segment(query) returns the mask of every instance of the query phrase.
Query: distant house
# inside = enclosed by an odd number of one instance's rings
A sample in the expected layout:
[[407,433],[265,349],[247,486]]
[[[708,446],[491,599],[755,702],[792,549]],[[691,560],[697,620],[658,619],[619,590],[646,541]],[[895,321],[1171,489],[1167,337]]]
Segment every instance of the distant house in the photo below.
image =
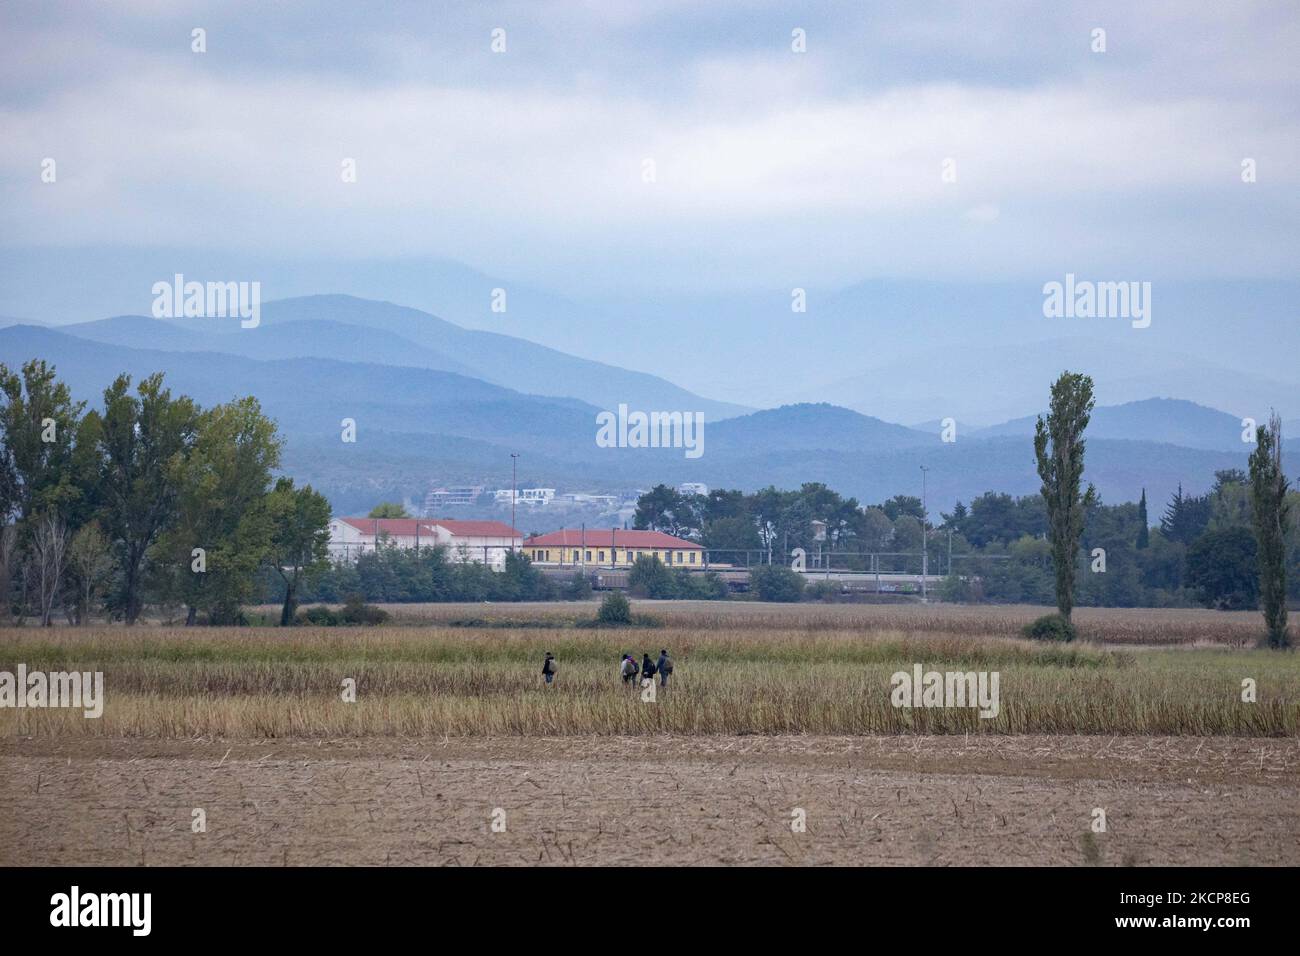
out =
[[498,570],[504,567],[505,557],[510,550],[520,550],[522,535],[516,530],[498,521],[435,519],[380,519],[365,517],[340,517],[331,520],[329,550],[332,559],[337,562],[350,562],[381,545],[412,549],[425,547],[446,546],[449,560],[485,563]]
[[570,529],[532,537],[523,542],[523,551],[534,563],[566,566],[583,565],[614,567],[632,565],[639,556],[656,556],[666,564],[674,566],[703,567],[703,549],[701,545],[657,531],[592,529],[583,530]]
[[472,506],[477,503],[479,497],[484,494],[484,486],[457,486],[432,489],[426,496],[424,504],[425,513],[436,512],[440,509],[448,507],[459,507]]

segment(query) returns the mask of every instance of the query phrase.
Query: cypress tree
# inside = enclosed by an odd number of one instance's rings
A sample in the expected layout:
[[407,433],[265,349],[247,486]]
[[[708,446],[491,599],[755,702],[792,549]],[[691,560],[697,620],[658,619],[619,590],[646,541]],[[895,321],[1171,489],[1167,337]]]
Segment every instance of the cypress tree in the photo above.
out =
[[1273,413],[1267,426],[1258,426],[1256,436],[1256,446],[1249,459],[1253,511],[1260,579],[1260,588],[1269,646],[1273,648],[1285,648],[1290,645],[1287,629],[1285,546],[1289,506],[1286,498],[1288,483],[1282,469],[1281,454],[1281,425],[1279,415]]
[[1136,548],[1140,550],[1149,547],[1149,524],[1145,489],[1143,487],[1139,504],[1139,512],[1140,526],[1136,543]]

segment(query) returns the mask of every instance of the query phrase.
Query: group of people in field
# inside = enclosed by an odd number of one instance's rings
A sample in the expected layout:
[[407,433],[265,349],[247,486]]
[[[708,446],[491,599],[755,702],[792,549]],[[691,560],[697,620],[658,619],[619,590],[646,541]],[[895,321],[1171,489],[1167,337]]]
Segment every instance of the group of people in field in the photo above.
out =
[[[633,654],[625,653],[620,656],[618,672],[625,686],[637,687],[639,683],[659,677],[660,688],[666,688],[675,668],[666,648],[661,650],[657,661],[652,661],[648,653],[643,654],[643,659],[639,665]],[[553,653],[548,650],[545,654],[541,672],[546,686],[553,685],[558,669],[558,664]]]
[[625,654],[620,657],[619,674],[625,684],[634,687],[638,685],[638,674],[642,682],[648,680],[652,681],[657,674],[660,679],[660,687],[666,687],[673,672],[673,662],[666,649],[661,649],[658,661],[652,661],[648,654],[643,654],[643,659],[639,666],[633,654]]

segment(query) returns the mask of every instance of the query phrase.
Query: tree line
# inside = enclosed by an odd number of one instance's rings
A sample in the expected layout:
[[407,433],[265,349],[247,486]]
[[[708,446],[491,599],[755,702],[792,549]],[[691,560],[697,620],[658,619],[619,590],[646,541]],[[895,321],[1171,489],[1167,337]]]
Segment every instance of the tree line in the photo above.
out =
[[[1042,485],[1039,494],[1018,497],[990,490],[967,504],[960,501],[934,525],[927,523],[920,498],[901,494],[875,505],[864,505],[819,483],[806,483],[797,490],[763,489],[750,493],[724,488],[693,496],[659,484],[640,498],[633,524],[697,541],[710,550],[712,560],[787,565],[793,549],[802,549],[812,562],[819,549],[834,553],[833,568],[844,570],[920,573],[923,540],[928,544],[930,573],[947,574],[938,592],[944,600],[1054,604],[1067,621],[1074,605],[1136,607],[1202,606],[1225,609],[1263,609],[1272,640],[1284,641],[1286,602],[1300,600],[1300,524],[1290,519],[1300,508],[1300,494],[1290,489],[1281,468],[1281,431],[1277,416],[1258,428],[1248,470],[1216,471],[1212,489],[1201,497],[1178,490],[1153,524],[1144,490],[1138,503],[1105,504],[1091,486],[1082,487],[1086,428],[1093,408],[1092,383],[1088,376],[1066,373],[1051,387],[1048,415],[1036,424],[1034,459]],[[764,590],[795,600],[803,590],[785,577],[762,571]],[[824,522],[824,541],[816,540],[814,521]]]
[[[32,360],[16,372],[0,364],[0,609],[9,620],[84,623],[98,615],[135,624],[147,606],[183,613],[187,623],[239,624],[250,601],[280,603],[280,624],[291,624],[302,600],[451,601],[581,599],[591,592],[581,574],[560,582],[544,576],[521,554],[509,554],[503,571],[449,560],[444,549],[381,547],[348,564],[328,561],[329,502],[310,487],[276,475],[284,440],[253,396],[206,408],[166,387],[159,373],[137,383],[122,374],[102,393],[102,407],[86,408],[43,360]],[[1093,405],[1091,379],[1066,372],[1052,387],[1049,413],[1038,421],[1033,448],[1041,493],[1017,498],[989,491],[930,525],[918,498],[903,494],[867,507],[817,482],[792,490],[714,490],[706,495],[684,495],[660,484],[639,499],[634,525],[699,541],[716,561],[769,565],[753,582],[762,597],[785,600],[805,595],[802,578],[777,572],[801,548],[812,567],[829,551],[836,569],[917,572],[923,541],[929,546],[931,572],[947,574],[939,595],[947,600],[1055,603],[1065,623],[1075,605],[1262,607],[1271,643],[1287,644],[1286,603],[1300,598],[1300,527],[1290,519],[1300,501],[1282,472],[1278,417],[1259,427],[1247,470],[1220,471],[1205,496],[1176,493],[1153,526],[1144,492],[1139,502],[1108,505],[1082,483],[1086,429]],[[714,575],[694,575],[644,559],[630,575],[634,591],[653,597],[722,598],[727,591]]]
[[120,375],[102,394],[102,407],[87,409],[43,360],[28,361],[17,372],[0,363],[0,506],[6,518],[0,530],[0,612],[21,623],[29,616],[48,626],[58,614],[79,625],[98,615],[135,624],[147,605],[184,612],[187,623],[238,623],[242,607],[256,591],[259,571],[274,575],[282,585],[281,623],[292,623],[299,587],[327,567],[329,503],[309,486],[298,488],[290,477],[273,478],[284,442],[253,396],[204,409],[187,396],[172,394],[158,373],[133,384],[129,375]]

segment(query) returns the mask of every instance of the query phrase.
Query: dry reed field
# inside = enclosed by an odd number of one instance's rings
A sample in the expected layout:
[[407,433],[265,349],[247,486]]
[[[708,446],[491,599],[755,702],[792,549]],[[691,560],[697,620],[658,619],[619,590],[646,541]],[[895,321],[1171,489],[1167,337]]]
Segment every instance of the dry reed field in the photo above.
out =
[[[102,671],[105,684],[103,717],[88,720],[74,709],[0,709],[0,863],[491,865],[678,864],[1295,864],[1300,862],[1300,667],[1295,656],[1249,648],[1253,619],[1191,612],[1080,612],[1089,639],[1070,645],[1033,643],[1017,635],[1036,609],[636,603],[635,612],[659,617],[661,626],[617,629],[574,626],[594,613],[594,605],[430,606],[397,608],[393,625],[370,628],[12,628],[0,630],[0,670]],[[985,720],[972,708],[896,708],[890,703],[891,675],[916,664],[928,670],[995,671],[1000,675],[999,713]],[[669,647],[677,666],[671,685],[648,703],[615,674],[620,653],[656,652]],[[561,662],[556,686],[544,688],[539,671],[546,649]],[[1258,701],[1241,701],[1242,679],[1256,681]],[[1090,830],[1097,807],[1109,815],[1107,833]],[[204,808],[208,830],[191,831],[192,809]],[[791,831],[795,807],[807,814],[806,832]],[[500,833],[488,826],[499,809],[510,821]],[[355,680],[356,702],[341,699],[347,678]]]
[[[74,710],[0,710],[0,735],[187,737],[498,736],[696,734],[1132,734],[1290,736],[1300,727],[1300,664],[1294,656],[1210,642],[1211,623],[1191,614],[1179,625],[1185,634],[1202,633],[1195,646],[1160,647],[1158,640],[1131,640],[1157,628],[1130,614],[1099,617],[1090,624],[1104,630],[1104,641],[1057,645],[1015,638],[1006,620],[960,609],[922,608],[910,627],[896,627],[911,609],[730,606],[637,605],[663,618],[663,627],[600,630],[565,626],[576,606],[547,607],[545,616],[524,618],[535,606],[491,608],[498,618],[483,617],[481,606],[438,608],[444,622],[379,628],[211,629],[158,628],[12,629],[0,633],[0,667],[104,672],[107,701],[102,719],[85,720]],[[972,708],[897,708],[890,701],[891,675],[919,664],[927,670],[999,673],[1000,711],[989,719]],[[669,647],[678,667],[669,688],[649,703],[615,675],[622,652],[657,654],[659,647]],[[561,669],[555,687],[543,688],[539,672],[544,651],[556,653]],[[1241,701],[1242,680],[1256,681],[1257,701]],[[343,701],[341,687],[355,680],[356,702]],[[943,621],[944,627],[921,628],[928,620]]]

